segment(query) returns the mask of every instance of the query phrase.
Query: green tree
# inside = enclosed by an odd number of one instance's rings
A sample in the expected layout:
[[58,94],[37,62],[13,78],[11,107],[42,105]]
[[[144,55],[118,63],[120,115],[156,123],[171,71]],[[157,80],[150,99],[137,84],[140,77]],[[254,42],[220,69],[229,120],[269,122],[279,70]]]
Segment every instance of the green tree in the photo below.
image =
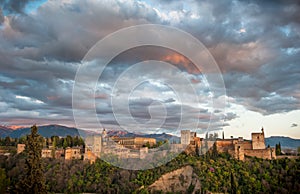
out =
[[51,137],[52,145],[54,148],[61,147],[59,144],[59,137],[57,136],[53,136]]
[[68,147],[68,143],[66,138],[64,138],[63,143],[63,147],[64,149]]
[[237,182],[233,173],[231,171],[231,194],[236,194],[237,192]]
[[213,144],[212,154],[212,158],[215,159],[218,157],[218,153],[216,143]]
[[21,136],[19,139],[18,143],[23,144],[26,142],[26,136]]
[[23,193],[31,193],[38,194],[47,193],[46,189],[44,173],[43,172],[43,167],[41,157],[41,153],[43,146],[43,139],[38,133],[38,129],[35,125],[31,127],[31,134],[28,135],[27,138],[25,145],[25,152],[26,156],[25,163],[25,177],[22,178],[18,183],[16,187],[17,187],[18,192]]
[[0,168],[0,193],[5,193],[9,184],[9,180],[6,176],[6,173],[4,169]]
[[196,156],[200,156],[200,151],[198,143],[196,143],[196,149],[195,147],[196,152]]
[[66,147],[73,147],[73,138],[69,135],[68,134],[66,138],[65,138],[67,142],[67,144],[68,146]]
[[280,142],[278,142],[280,143],[275,145],[275,149],[276,155],[280,155],[281,153],[281,146]]
[[208,150],[208,133],[206,133],[205,140],[204,139],[205,146],[204,144],[205,152],[209,151]]
[[216,140],[218,137],[218,133],[214,133],[213,135],[213,139]]
[[7,136],[6,138],[5,136],[5,144],[6,146],[10,146],[11,144],[11,138]]

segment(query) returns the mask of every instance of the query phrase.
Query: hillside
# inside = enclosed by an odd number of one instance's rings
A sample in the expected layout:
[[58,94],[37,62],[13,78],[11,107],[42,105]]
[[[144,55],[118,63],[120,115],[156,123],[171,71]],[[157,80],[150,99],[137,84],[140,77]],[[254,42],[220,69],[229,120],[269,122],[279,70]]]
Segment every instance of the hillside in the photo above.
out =
[[[39,132],[39,134],[43,136],[44,137],[48,137],[55,136],[66,137],[67,135],[74,136],[79,136],[85,137],[89,135],[97,134],[97,132],[85,130],[83,130],[71,127],[68,127],[60,125],[45,125],[43,126],[38,126]],[[123,130],[110,130],[108,131],[107,132],[108,136],[113,137],[111,136],[128,137],[137,137],[141,136],[150,138],[154,138],[158,141],[162,141],[167,139],[172,142],[179,142],[180,138],[179,137],[170,135],[165,133],[159,134],[137,134],[133,133]],[[4,137],[9,136],[13,138],[19,138],[26,135],[30,133],[30,127],[15,129],[17,130],[13,130],[9,128],[2,126],[0,126],[0,137]]]
[[[46,125],[44,126],[38,126],[38,133],[44,137],[58,136],[62,137],[66,137],[67,135],[74,136],[80,136],[84,137],[89,134],[93,134],[97,132],[95,132],[82,130],[76,128],[63,126],[61,125]],[[13,138],[19,138],[26,135],[30,133],[30,127],[26,127],[28,128],[23,128],[12,131],[8,135]]]
[[3,126],[0,125],[0,137],[5,137],[9,135],[13,130],[7,127]]
[[171,193],[191,193],[200,192],[201,184],[198,176],[196,175],[192,166],[189,165],[170,172],[163,175],[146,189],[150,191],[150,193],[158,193],[162,192],[166,193],[170,192]]
[[147,134],[143,136],[150,138],[154,138],[158,141],[162,141],[167,139],[168,140],[173,143],[173,142],[177,142],[176,143],[180,142],[180,137],[174,136],[169,134],[163,133],[161,134]]
[[[43,163],[45,171],[45,177],[47,188],[47,192],[52,193],[172,193],[257,193],[299,193],[300,188],[299,177],[300,159],[291,159],[285,158],[274,161],[255,158],[249,158],[247,162],[240,161],[233,159],[227,154],[221,154],[217,156],[213,156],[209,154],[200,157],[189,155],[183,153],[167,163],[152,169],[142,170],[128,170],[116,167],[105,161],[99,160],[92,164],[87,163],[80,160],[65,160],[44,158]],[[14,191],[19,181],[23,179],[25,175],[24,164],[25,160],[24,155],[18,154],[11,157],[0,155],[0,166],[6,167],[0,174],[3,178],[8,180],[6,187],[10,191]]]
[[294,139],[289,137],[277,136],[270,136],[272,137],[265,138],[265,141],[266,145],[270,145],[272,147],[276,147],[274,146],[280,142],[282,148],[286,148],[297,149],[299,146],[300,148],[300,139]]
[[167,139],[168,140],[171,142],[179,142],[180,140],[180,138],[179,137],[164,133],[158,134],[137,134],[129,132],[125,130],[111,130],[107,132],[108,136],[113,137],[111,136],[126,137],[142,137],[153,138],[157,140],[155,141],[163,141]]

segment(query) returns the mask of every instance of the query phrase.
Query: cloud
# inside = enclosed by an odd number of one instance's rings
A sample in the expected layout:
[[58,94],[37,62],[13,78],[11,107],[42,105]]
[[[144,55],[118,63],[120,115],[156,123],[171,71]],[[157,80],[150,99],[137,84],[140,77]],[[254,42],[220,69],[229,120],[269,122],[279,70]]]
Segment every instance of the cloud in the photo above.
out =
[[0,6],[0,26],[4,21],[4,17],[3,12]]
[[2,5],[3,10],[7,11],[11,13],[23,13],[25,6],[30,2],[34,2],[34,0],[20,0],[22,1],[16,0],[0,0],[0,4]]
[[297,127],[299,125],[295,123],[294,123],[290,126],[293,127]]
[[[191,1],[184,2],[174,1],[128,1],[121,3],[117,0],[113,1],[84,1],[80,0],[60,1],[56,0],[46,2],[33,13],[24,14],[24,10],[30,1],[0,1],[0,63],[1,67],[0,78],[0,121],[15,124],[27,124],[31,122],[25,119],[33,119],[40,123],[57,122],[73,124],[72,105],[72,91],[76,71],[88,50],[100,39],[121,28],[140,24],[152,23],[170,25],[187,31],[204,43],[215,59],[222,72],[226,88],[226,94],[234,103],[242,105],[246,108],[267,115],[300,109],[300,89],[299,85],[300,69],[299,61],[300,43],[300,5],[295,1],[217,1]],[[104,72],[95,91],[97,113],[100,121],[111,128],[118,127],[118,123],[113,114],[111,100],[112,89],[118,77],[135,63],[147,60],[161,60],[174,65],[180,71],[172,72],[165,68],[156,68],[156,76],[147,74],[154,66],[145,67],[127,77],[119,89],[120,97],[119,111],[124,115],[123,120],[128,119],[126,113],[129,106],[132,117],[144,124],[151,119],[151,115],[161,115],[161,106],[165,106],[167,115],[162,127],[173,128],[179,124],[181,117],[179,113],[178,100],[170,88],[161,84],[167,81],[177,88],[185,99],[193,99],[193,95],[186,90],[186,86],[180,79],[184,77],[192,83],[201,103],[201,107],[192,100],[184,105],[184,127],[189,128],[189,123],[199,122],[198,127],[206,128],[211,116],[214,122],[212,128],[220,128],[228,123],[218,122],[225,117],[226,122],[239,118],[233,111],[222,115],[218,110],[212,110],[209,100],[212,95],[211,87],[215,87],[212,83],[208,83],[204,76],[187,58],[173,51],[153,46],[129,49],[113,59]],[[151,80],[138,87],[129,102],[125,94],[134,78],[139,79],[145,78]],[[89,127],[98,127],[89,123],[88,110],[81,110]],[[153,117],[152,127],[159,123],[159,117]],[[15,96],[23,96],[33,100],[19,99]],[[88,100],[95,96],[90,93],[81,96],[89,96]],[[82,101],[83,108],[88,102]],[[35,99],[43,103],[35,103]]]

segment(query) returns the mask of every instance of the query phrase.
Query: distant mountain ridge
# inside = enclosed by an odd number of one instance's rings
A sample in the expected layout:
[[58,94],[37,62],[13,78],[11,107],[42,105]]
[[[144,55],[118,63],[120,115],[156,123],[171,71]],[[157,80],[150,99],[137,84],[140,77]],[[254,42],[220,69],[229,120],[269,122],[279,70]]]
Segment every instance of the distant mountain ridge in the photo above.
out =
[[[46,137],[56,136],[65,137],[68,135],[73,136],[80,136],[85,137],[89,135],[99,134],[98,132],[83,130],[72,127],[68,127],[61,125],[46,125],[42,126],[38,126],[38,132],[41,136]],[[137,134],[133,133],[123,130],[107,130],[107,135],[111,137],[113,136],[124,137],[143,137],[154,138],[158,141],[162,141],[167,139],[171,141],[172,142],[179,142],[180,138],[179,137],[164,133],[158,134]],[[0,137],[4,137],[8,136],[12,138],[19,138],[23,136],[25,136],[29,134],[31,129],[30,127],[21,128],[14,130],[7,127],[1,126],[0,127]]]
[[[76,128],[63,126],[61,125],[45,125],[43,126],[38,126],[38,132],[41,136],[46,137],[56,136],[65,137],[69,135],[72,136],[80,136],[84,137],[88,135],[95,134],[96,134],[96,132],[78,129]],[[31,129],[30,127],[24,127],[26,128],[22,128],[14,130],[10,129],[11,130],[3,129],[4,130],[6,131],[2,132],[2,127],[1,129],[0,127],[0,136],[3,137],[10,136],[8,137],[15,138],[20,138],[20,137],[28,135],[30,133]]]
[[265,142],[266,146],[270,145],[270,147],[275,147],[275,145],[280,143],[281,144],[281,148],[285,148],[296,149],[299,147],[300,147],[300,139],[294,139],[289,137],[279,136],[270,136],[272,137],[265,138]]
[[9,135],[13,130],[5,126],[0,125],[0,137],[4,137],[9,136]]
[[[99,132],[84,130],[79,129],[72,127],[68,127],[61,125],[45,125],[41,126],[38,126],[39,131],[37,132],[44,137],[58,136],[62,137],[66,137],[67,135],[74,136],[80,136],[84,137],[95,134],[99,134]],[[114,136],[125,137],[143,137],[154,138],[158,141],[162,141],[168,139],[171,143],[176,142],[176,143],[180,142],[180,137],[179,137],[164,133],[158,134],[139,134],[133,133],[123,130],[108,130],[107,133],[110,137]],[[282,148],[286,148],[297,149],[300,145],[300,139],[294,139],[289,137],[277,136],[273,136],[265,138],[265,142],[266,146],[269,145],[273,147],[280,142]],[[14,138],[19,138],[26,135],[30,133],[30,127],[21,128],[13,130],[8,127],[0,125],[0,137],[4,138],[4,137],[8,136]]]
[[108,136],[113,137],[111,136],[126,137],[140,137],[153,138],[157,140],[155,141],[163,141],[167,139],[168,140],[172,142],[177,142],[177,144],[180,140],[180,138],[179,137],[164,133],[158,134],[138,134],[129,132],[124,130],[125,131],[117,130],[111,130],[107,132]]

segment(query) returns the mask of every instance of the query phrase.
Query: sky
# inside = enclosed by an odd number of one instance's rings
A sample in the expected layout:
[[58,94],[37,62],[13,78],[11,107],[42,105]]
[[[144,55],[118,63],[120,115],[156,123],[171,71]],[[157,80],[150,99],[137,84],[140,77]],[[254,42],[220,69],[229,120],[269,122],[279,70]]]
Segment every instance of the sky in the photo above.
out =
[[[142,133],[165,133],[179,134],[178,129],[194,129],[200,133],[209,127],[213,130],[220,131],[225,130],[225,137],[240,136],[250,138],[251,132],[257,132],[264,126],[266,136],[288,136],[300,139],[300,5],[298,0],[274,0],[270,1],[248,0],[230,1],[206,0],[202,1],[150,0],[141,1],[127,0],[74,0],[24,1],[0,0],[0,125],[13,126],[17,125],[21,126],[53,124],[60,124],[68,126],[76,126],[73,114],[74,110],[82,118],[84,129],[99,130],[99,123],[94,123],[91,119],[91,110],[86,110],[91,102],[95,102],[95,113],[102,127],[113,129],[123,128]],[[220,93],[215,83],[209,82],[208,77],[214,73],[199,70],[187,57],[173,50],[154,46],[131,48],[117,55],[105,68],[94,89],[94,96],[82,92],[81,110],[72,108],[72,95],[77,71],[82,65],[83,60],[98,41],[118,30],[142,24],[156,24],[168,26],[187,32],[200,41],[207,49],[217,64],[224,83],[225,93]],[[212,99],[217,104],[226,99],[224,110],[212,107]],[[174,32],[170,31],[169,37],[174,36]]]

